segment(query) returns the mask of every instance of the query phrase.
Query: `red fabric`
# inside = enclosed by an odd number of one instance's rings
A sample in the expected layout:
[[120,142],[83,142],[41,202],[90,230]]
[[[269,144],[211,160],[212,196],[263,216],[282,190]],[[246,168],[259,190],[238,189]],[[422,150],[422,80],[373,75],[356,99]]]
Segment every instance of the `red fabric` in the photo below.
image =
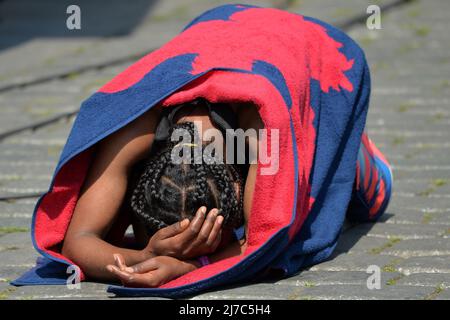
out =
[[[78,155],[62,168],[56,176],[51,191],[43,197],[35,214],[34,233],[34,237],[37,247],[51,256],[68,262],[73,264],[74,263],[61,254],[61,246],[63,241],[78,199],[78,195],[83,182],[87,173],[91,157],[90,150]],[[82,275],[81,279],[84,279],[84,275]]]

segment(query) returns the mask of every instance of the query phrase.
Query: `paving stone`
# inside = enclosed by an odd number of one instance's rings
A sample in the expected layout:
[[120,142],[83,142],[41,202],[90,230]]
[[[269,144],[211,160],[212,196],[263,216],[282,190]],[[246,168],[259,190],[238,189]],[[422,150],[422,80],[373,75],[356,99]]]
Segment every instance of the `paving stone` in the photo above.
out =
[[403,206],[405,207],[409,207],[413,206],[419,209],[438,208],[447,209],[449,208],[449,199],[445,198],[428,197],[395,196],[391,197],[391,202],[388,209],[390,213],[394,214],[396,213],[390,209],[393,208],[398,208]]
[[448,289],[446,289],[444,290],[438,294],[435,298],[435,300],[450,300],[450,290]]
[[400,190],[404,193],[411,193],[419,197],[426,197],[430,195],[439,195],[444,196],[450,194],[450,180],[448,181],[444,178],[438,178],[430,180],[413,180],[407,179],[394,182],[394,187],[396,190]]
[[27,230],[20,231],[20,232],[13,230],[12,229],[12,233],[2,234],[2,232],[0,232],[0,245],[6,246],[4,245],[23,247],[31,245],[31,240],[29,228],[27,228]]
[[342,235],[338,242],[336,249],[336,252],[341,252],[358,254],[362,254],[369,253],[374,250],[377,250],[385,245],[390,242],[390,240],[382,238],[371,237],[365,236],[360,233],[347,232]]
[[385,214],[381,217],[379,221],[388,224],[420,225],[414,228],[420,228],[420,226],[429,224],[430,225],[437,225],[450,226],[450,217],[447,211],[441,212],[435,212],[436,208],[418,208],[402,209],[406,211],[404,211],[394,208],[390,207],[389,211],[395,212],[395,214]]
[[397,284],[401,285],[414,286],[426,286],[435,288],[441,286],[445,288],[450,288],[450,275],[445,273],[416,273],[402,278],[397,281]]
[[448,258],[446,259],[450,259],[450,238],[437,238],[435,239],[419,239],[403,240],[397,243],[393,247],[385,249],[380,253],[383,255],[387,255],[410,258],[411,257],[430,257],[443,256]]
[[10,181],[0,180],[0,186],[1,190],[13,189],[30,189],[47,190],[49,186],[50,182],[51,179],[46,180],[42,179],[25,179],[21,180],[14,180]]
[[[368,273],[365,271],[317,271],[311,272],[305,271],[296,276],[292,277],[276,282],[276,285],[284,285],[309,288],[319,286],[351,285],[367,285],[367,279],[374,273]],[[390,272],[380,271],[380,280],[381,289],[383,289],[389,284],[387,284],[390,279],[398,278],[402,275],[397,272]],[[384,268],[380,265],[380,269]]]
[[366,285],[331,285],[329,286],[319,286],[301,289],[293,295],[290,298],[304,300],[323,300],[321,299],[332,300],[340,299],[349,300],[371,300],[375,299],[390,300],[396,300],[400,299],[407,300],[411,299],[416,300],[422,300],[433,292],[433,288],[427,287],[405,286],[396,285],[392,286],[387,286],[379,290],[375,289],[369,290]]
[[8,214],[0,213],[0,224],[2,228],[30,228],[31,214],[23,214],[19,216],[12,214]]
[[85,283],[81,283],[80,289],[68,289],[65,285],[51,286],[35,286],[19,287],[10,294],[9,299],[23,300],[44,299],[72,299],[76,298],[95,299],[105,299],[112,294],[105,294],[107,286],[102,284]]
[[403,240],[410,239],[433,239],[441,236],[445,234],[448,230],[448,226],[444,225],[432,225],[428,224],[414,225],[408,225],[404,224],[402,225],[390,224],[376,223],[374,224],[367,224],[360,226],[351,231],[354,233],[358,233],[365,234],[370,237],[383,238],[387,239],[390,238],[399,238]]
[[[40,255],[32,248],[28,248],[26,249],[22,249],[2,251],[0,253],[0,258],[2,262],[3,267],[9,268],[12,267],[28,268],[29,269],[35,266],[36,259]],[[23,254],[23,256],[20,255]]]
[[450,255],[444,256],[427,256],[411,257],[402,261],[398,265],[398,270],[405,274],[418,274],[416,273],[425,274],[441,274],[446,277],[450,279]]
[[331,260],[321,263],[310,268],[310,270],[315,272],[317,271],[342,272],[351,271],[366,272],[369,266],[374,265],[378,266],[382,268],[387,265],[391,264],[394,259],[388,256],[365,253],[348,253],[348,252],[339,254],[339,249],[337,248],[335,254]]
[[296,288],[290,286],[267,284],[252,284],[246,286],[227,289],[214,290],[214,292],[210,292],[203,294],[198,295],[193,299],[203,299],[207,300],[222,299],[231,299],[246,300],[250,299],[259,300],[272,300],[285,299],[289,297],[289,295],[295,292]]
[[4,280],[2,280],[7,286],[13,280],[17,279],[18,278],[23,274],[30,269],[30,265],[2,265],[4,264],[0,265],[0,278]]

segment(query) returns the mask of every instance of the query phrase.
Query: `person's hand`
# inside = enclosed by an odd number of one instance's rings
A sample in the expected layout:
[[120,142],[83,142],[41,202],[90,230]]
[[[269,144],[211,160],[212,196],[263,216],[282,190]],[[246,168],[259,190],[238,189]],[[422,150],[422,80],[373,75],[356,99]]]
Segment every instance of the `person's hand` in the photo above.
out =
[[195,270],[196,266],[190,263],[184,262],[172,257],[160,256],[149,259],[130,267],[126,265],[123,257],[119,254],[115,254],[114,257],[115,261],[115,265],[107,265],[107,270],[117,277],[121,281],[124,286],[131,287],[158,287],[170,281],[191,271]]
[[220,244],[222,233],[221,229],[223,220],[223,216],[218,215],[218,209],[212,209],[206,216],[206,207],[201,207],[196,213],[195,217],[190,221],[186,219],[164,228],[155,233],[151,238],[147,246],[144,250],[151,253],[156,256],[168,256],[177,258],[183,260],[189,259],[203,255],[207,255],[213,253]]

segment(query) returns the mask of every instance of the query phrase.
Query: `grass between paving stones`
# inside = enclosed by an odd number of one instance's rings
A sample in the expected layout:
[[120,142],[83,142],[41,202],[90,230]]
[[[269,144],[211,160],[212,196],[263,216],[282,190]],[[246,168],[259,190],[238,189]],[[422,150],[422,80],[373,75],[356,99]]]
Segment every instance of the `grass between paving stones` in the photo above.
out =
[[406,101],[402,103],[401,103],[399,107],[398,106],[397,111],[401,113],[409,111],[412,108],[416,106],[416,105],[417,104],[412,101]]
[[9,287],[1,291],[0,292],[0,300],[4,300],[8,299],[8,298],[10,295],[11,294],[15,291],[16,291],[17,288],[13,287]]
[[[405,260],[401,258],[395,258],[388,264],[384,266],[383,265],[382,271],[384,272],[391,273],[398,272],[397,265],[403,261]],[[396,276],[392,278],[391,278],[385,282],[386,285],[391,286],[395,285],[397,282],[405,276],[404,274],[400,274]]]
[[434,300],[438,295],[444,291],[444,286],[445,285],[441,284],[437,286],[433,292],[424,298],[424,300]]
[[394,146],[398,146],[401,145],[405,143],[405,137],[399,136],[392,138],[391,144]]
[[432,221],[433,217],[433,214],[430,212],[425,212],[422,217],[422,219],[421,223],[424,224],[428,224]]
[[0,227],[0,235],[15,233],[28,232],[30,231],[30,229],[26,227],[16,227],[12,226],[10,227]]
[[371,254],[379,254],[386,249],[390,248],[396,244],[397,243],[401,241],[401,238],[397,237],[388,237],[388,241],[382,245],[381,246],[370,249],[369,252]]
[[289,300],[316,300],[316,298],[312,296],[303,294],[302,295],[303,291],[304,287],[302,288],[297,289],[286,298]]
[[440,81],[434,86],[433,87],[433,92],[438,93],[440,93],[449,89],[450,89],[450,81],[446,79]]
[[427,121],[427,122],[432,124],[433,123],[437,122],[443,119],[444,119],[445,115],[441,112],[437,111],[439,112],[437,112],[430,117]]
[[391,262],[384,266],[383,266],[382,270],[383,272],[387,272],[391,273],[399,271],[397,269],[397,265],[403,261],[405,260],[402,258],[396,258],[391,261]]
[[165,22],[169,20],[181,19],[186,17],[189,12],[189,6],[185,5],[179,5],[169,12],[164,14],[154,15],[150,16],[149,22],[159,22],[157,23]]
[[317,284],[311,281],[301,281],[297,283],[299,284],[299,285],[303,287],[309,288],[317,286],[315,285]]
[[403,274],[401,274],[397,276],[390,279],[386,281],[386,285],[391,286],[395,285],[398,281],[404,277],[406,276]]
[[433,179],[429,185],[426,189],[415,194],[419,196],[424,196],[426,197],[430,195],[431,193],[435,192],[437,188],[444,186],[448,183],[448,180],[446,179]]
[[5,251],[13,251],[18,250],[21,248],[16,246],[11,246],[1,247],[0,245],[0,252]]

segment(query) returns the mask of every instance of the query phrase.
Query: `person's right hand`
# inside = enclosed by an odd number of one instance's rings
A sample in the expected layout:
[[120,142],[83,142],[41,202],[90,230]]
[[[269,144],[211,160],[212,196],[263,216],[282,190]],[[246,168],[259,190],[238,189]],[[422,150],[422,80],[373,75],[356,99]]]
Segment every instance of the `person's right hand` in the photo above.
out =
[[218,214],[218,210],[214,208],[206,215],[206,207],[202,207],[197,210],[195,217],[190,221],[186,219],[169,226],[161,229],[152,236],[145,250],[157,256],[168,256],[180,259],[185,260],[213,253],[220,244],[221,240],[223,217]]

